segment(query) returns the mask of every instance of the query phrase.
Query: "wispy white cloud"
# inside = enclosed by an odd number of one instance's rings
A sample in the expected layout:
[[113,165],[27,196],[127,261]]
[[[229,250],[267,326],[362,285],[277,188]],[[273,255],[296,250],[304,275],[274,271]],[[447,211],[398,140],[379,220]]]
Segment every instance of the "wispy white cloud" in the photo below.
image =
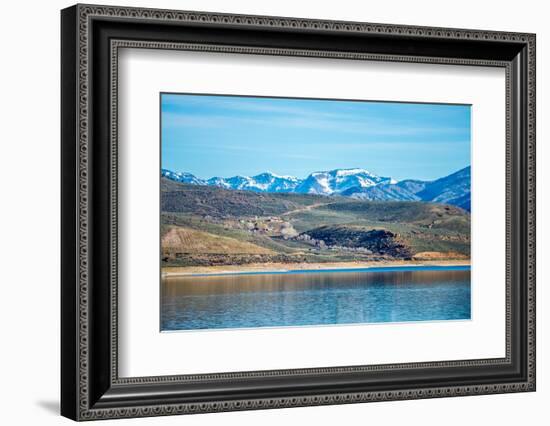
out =
[[281,104],[277,104],[272,102],[275,98],[269,98],[270,102],[263,102],[263,98],[234,97],[228,96],[190,96],[185,98],[185,102],[183,110],[181,100],[177,97],[168,97],[163,100],[163,106],[168,107],[176,111],[180,109],[185,111],[189,111],[189,107],[214,109],[220,112],[246,112],[256,114],[264,113],[277,114],[292,116],[298,115],[305,116],[315,116],[319,118],[341,118],[340,114],[325,111],[315,110],[308,106],[301,107],[297,104],[292,106],[285,103],[285,99],[281,99]]
[[[252,145],[224,144],[220,144],[216,141],[201,140],[199,141],[190,140],[185,142],[185,146],[190,152],[196,150],[202,152],[206,151],[218,154],[221,152],[230,153],[237,153],[256,154],[260,156],[271,156],[273,153],[273,149],[266,145]],[[281,150],[278,154],[278,158],[293,160],[324,160],[323,156],[317,155],[313,152],[298,152],[290,150]],[[173,148],[169,142],[163,147],[167,152]]]
[[175,113],[171,112],[163,114],[163,127],[168,128],[184,128],[188,127],[201,128],[228,128],[243,126],[294,128],[331,131],[374,136],[401,136],[424,135],[455,135],[464,133],[465,129],[457,127],[439,126],[428,127],[416,125],[412,122],[393,123],[382,120],[370,119],[359,120],[343,115],[337,119],[321,118],[317,117],[313,114],[305,115],[279,115],[268,118],[247,116],[239,116],[187,113]]
[[454,140],[438,139],[437,141],[423,142],[416,141],[412,142],[408,141],[382,141],[374,140],[350,142],[326,143],[335,146],[337,146],[339,150],[346,150],[353,151],[367,147],[370,149],[374,149],[387,150],[389,145],[394,149],[410,149],[412,145],[416,149],[428,149],[432,150],[437,148],[443,150],[448,149],[454,146],[462,144],[469,144],[469,140]]

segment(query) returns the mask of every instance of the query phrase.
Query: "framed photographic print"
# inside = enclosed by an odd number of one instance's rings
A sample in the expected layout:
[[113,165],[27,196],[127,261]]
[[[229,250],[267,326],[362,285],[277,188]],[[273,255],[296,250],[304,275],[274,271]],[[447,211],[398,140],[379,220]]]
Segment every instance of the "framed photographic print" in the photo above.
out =
[[535,38],[532,34],[83,5],[76,5],[61,12],[62,40],[62,415],[77,420],[133,417],[527,391],[535,391]]

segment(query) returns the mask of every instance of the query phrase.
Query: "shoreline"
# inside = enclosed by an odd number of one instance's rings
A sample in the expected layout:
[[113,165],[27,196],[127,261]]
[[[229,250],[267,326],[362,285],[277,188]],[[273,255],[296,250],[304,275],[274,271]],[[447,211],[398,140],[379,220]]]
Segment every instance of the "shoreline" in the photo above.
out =
[[257,273],[281,273],[330,270],[347,269],[351,270],[358,269],[362,269],[392,267],[415,267],[438,266],[470,266],[470,259],[455,260],[393,261],[351,262],[309,263],[298,263],[294,264],[284,263],[255,264],[243,265],[232,265],[201,267],[161,267],[161,275],[163,278],[174,277],[215,275]]

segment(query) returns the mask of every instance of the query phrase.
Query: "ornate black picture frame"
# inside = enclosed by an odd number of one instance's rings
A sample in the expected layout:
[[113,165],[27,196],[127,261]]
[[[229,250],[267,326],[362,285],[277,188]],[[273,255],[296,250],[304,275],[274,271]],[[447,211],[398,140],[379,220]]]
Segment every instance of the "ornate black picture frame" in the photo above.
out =
[[[334,404],[529,391],[535,391],[535,34],[517,33],[254,16],[83,5],[76,5],[61,12],[62,86],[61,154],[62,164],[62,264],[61,305],[62,337],[61,414],[75,420],[84,420]],[[120,47],[172,49],[312,57],[501,67],[506,70],[507,147],[506,182],[506,354],[505,358],[421,363],[351,366],[329,366],[325,368],[172,376],[124,378],[118,377],[117,276],[117,55]]]

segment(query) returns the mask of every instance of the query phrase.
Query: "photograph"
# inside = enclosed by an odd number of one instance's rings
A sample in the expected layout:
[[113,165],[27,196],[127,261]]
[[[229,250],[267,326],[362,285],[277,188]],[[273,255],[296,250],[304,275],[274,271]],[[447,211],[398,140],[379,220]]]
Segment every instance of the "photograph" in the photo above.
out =
[[470,242],[471,188],[471,105],[357,100],[293,98],[182,93],[160,93],[160,243],[161,271],[160,330],[164,332],[196,330],[462,320],[471,320]]

